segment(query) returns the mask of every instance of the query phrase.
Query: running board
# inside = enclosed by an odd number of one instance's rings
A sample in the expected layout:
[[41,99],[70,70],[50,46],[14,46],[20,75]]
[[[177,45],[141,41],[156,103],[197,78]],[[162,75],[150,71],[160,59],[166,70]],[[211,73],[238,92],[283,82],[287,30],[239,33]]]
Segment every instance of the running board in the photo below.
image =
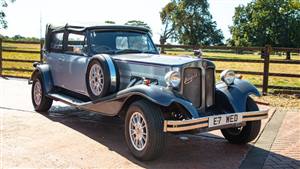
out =
[[87,102],[85,102],[80,100],[64,94],[52,93],[48,93],[50,94],[46,95],[54,100],[60,101],[64,103],[72,106],[79,107],[83,104]]

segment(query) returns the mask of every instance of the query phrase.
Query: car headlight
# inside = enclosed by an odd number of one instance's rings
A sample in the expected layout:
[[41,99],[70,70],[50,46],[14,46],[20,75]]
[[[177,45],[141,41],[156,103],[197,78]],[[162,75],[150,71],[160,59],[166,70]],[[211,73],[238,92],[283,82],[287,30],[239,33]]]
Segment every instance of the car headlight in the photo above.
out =
[[228,85],[229,85],[233,84],[235,79],[235,75],[234,71],[230,70],[224,70],[220,75],[222,81]]
[[175,71],[172,71],[168,72],[165,76],[165,80],[168,86],[175,88],[179,87],[181,79],[180,76],[179,72]]

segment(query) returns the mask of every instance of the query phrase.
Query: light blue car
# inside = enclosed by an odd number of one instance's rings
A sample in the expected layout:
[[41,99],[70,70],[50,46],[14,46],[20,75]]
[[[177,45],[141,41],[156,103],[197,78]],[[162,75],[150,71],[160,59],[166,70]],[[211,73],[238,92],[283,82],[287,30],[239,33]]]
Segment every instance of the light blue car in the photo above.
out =
[[73,26],[53,27],[49,25],[46,32],[45,44],[43,52],[45,63],[41,64],[34,64],[35,69],[29,81],[32,85],[32,102],[36,112],[46,112],[50,109],[53,100],[60,101],[80,109],[100,113],[107,116],[119,116],[125,120],[125,139],[130,150],[135,157],[141,160],[153,160],[163,153],[166,140],[166,133],[199,132],[221,129],[224,136],[230,143],[245,144],[255,139],[260,131],[261,120],[268,117],[268,110],[260,110],[250,95],[260,95],[257,89],[247,81],[236,78],[234,72],[229,70],[222,72],[221,77],[222,81],[216,84],[215,79],[215,65],[210,61],[199,57],[183,56],[179,57],[160,55],[152,40],[148,29],[140,27],[108,25],[104,26],[85,27]]

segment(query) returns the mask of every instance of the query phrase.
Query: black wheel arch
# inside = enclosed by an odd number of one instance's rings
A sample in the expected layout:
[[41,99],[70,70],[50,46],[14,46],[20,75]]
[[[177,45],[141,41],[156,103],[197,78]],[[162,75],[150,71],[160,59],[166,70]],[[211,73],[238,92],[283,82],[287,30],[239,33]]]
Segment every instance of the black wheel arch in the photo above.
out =
[[52,90],[53,86],[53,82],[51,74],[50,68],[48,64],[39,64],[39,66],[38,64],[31,75],[31,78],[30,76],[29,81],[30,85],[38,76],[39,75],[41,75],[41,77],[44,83],[43,82],[43,86],[45,90],[46,94],[50,92]]
[[181,104],[176,102],[172,102],[168,105],[163,105],[158,103],[154,100],[148,97],[146,97],[142,95],[138,94],[134,94],[126,98],[118,114],[118,116],[119,116],[123,119],[125,118],[127,110],[129,109],[130,105],[136,101],[141,100],[146,100],[156,105],[161,109],[163,114],[164,114],[166,118],[168,117],[168,113],[173,112],[171,111],[175,110],[179,111],[178,110],[182,113],[186,115],[187,117],[191,118],[193,117],[191,113],[182,105]]

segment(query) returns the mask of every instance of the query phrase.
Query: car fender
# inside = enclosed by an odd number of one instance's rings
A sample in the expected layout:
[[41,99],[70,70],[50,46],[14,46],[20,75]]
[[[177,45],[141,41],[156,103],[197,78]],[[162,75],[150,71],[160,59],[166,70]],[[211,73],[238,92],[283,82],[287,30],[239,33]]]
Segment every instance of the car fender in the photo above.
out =
[[40,73],[43,81],[44,88],[47,94],[48,93],[49,93],[53,87],[53,82],[51,74],[49,65],[47,64],[37,64],[29,80],[29,84],[30,83],[38,77],[36,76]]
[[[173,103],[177,103],[181,105],[190,113],[193,118],[199,117],[197,109],[192,105],[192,103],[178,96],[173,92],[165,87],[158,86],[154,85],[146,86],[148,85],[136,85],[118,92],[116,94],[102,98],[80,106],[81,108],[98,112],[101,112],[106,114],[112,116],[116,115],[122,111],[125,106],[127,106],[128,100],[133,97],[138,96],[146,99],[156,104],[164,107],[168,107]],[[114,106],[108,106],[112,104]]]
[[[215,104],[230,104],[230,105],[234,112],[242,112],[246,111],[246,105],[247,99],[249,95],[253,94],[257,96],[260,96],[260,94],[256,87],[251,84],[247,81],[239,79],[235,79],[233,84],[228,86],[224,83],[220,83],[216,85],[216,97],[220,99],[226,99],[223,101],[218,101],[220,102]],[[216,105],[222,108],[222,106],[227,106],[225,105]]]

